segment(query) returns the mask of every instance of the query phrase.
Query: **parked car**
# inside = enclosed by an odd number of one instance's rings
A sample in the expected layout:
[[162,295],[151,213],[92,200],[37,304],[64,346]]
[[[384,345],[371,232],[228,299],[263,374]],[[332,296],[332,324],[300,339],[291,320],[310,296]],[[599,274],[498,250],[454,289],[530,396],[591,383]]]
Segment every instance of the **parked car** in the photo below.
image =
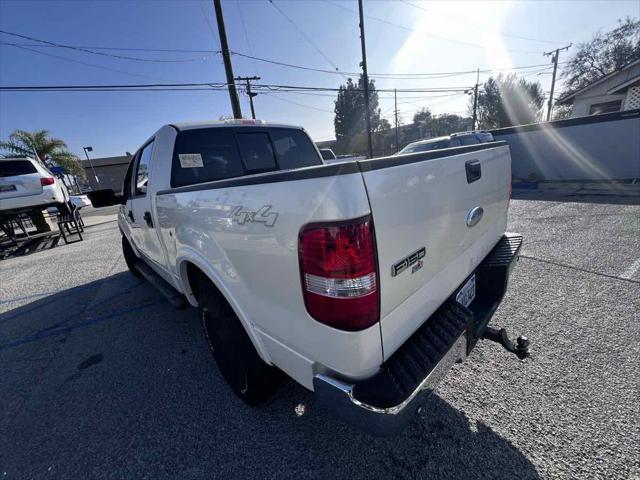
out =
[[482,143],[493,142],[493,135],[489,132],[477,131],[464,132],[454,133],[450,135],[423,140],[411,143],[398,152],[398,155],[449,148],[461,146],[474,145]]
[[175,307],[197,306],[204,334],[221,374],[238,397],[253,406],[269,397],[280,383],[282,372],[316,394],[317,404],[367,432],[384,435],[402,430],[453,363],[465,359],[480,338],[494,339],[519,356],[526,356],[526,338],[515,345],[504,332],[487,325],[501,301],[523,237],[505,233],[510,189],[510,154],[504,141],[422,155],[325,164],[303,128],[245,121],[169,124],[154,133],[135,154],[126,175],[122,199],[109,189],[88,194],[96,207],[120,203],[118,218],[125,261],[133,275],[147,278]]
[[323,149],[319,149],[321,155],[324,161],[332,161],[337,159],[335,158],[337,158],[335,154],[331,149],[327,148],[321,148]]
[[63,210],[69,200],[69,195],[65,186],[45,167],[39,162],[31,158],[6,158],[0,160],[0,214],[40,211],[53,206]]

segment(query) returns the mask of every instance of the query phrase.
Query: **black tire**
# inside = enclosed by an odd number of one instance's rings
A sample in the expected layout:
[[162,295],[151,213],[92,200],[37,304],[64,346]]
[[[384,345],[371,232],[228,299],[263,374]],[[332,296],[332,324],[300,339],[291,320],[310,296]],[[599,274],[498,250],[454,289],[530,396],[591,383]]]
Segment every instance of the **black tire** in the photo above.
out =
[[133,275],[137,278],[142,278],[141,274],[134,266],[138,259],[136,256],[134,251],[126,237],[123,234],[122,239],[122,245],[123,255],[128,268],[132,275]]
[[198,285],[199,313],[205,337],[207,341],[212,354],[224,379],[235,394],[246,403],[250,405],[260,404],[272,396],[284,379],[284,374],[276,368],[268,365],[260,358],[243,326],[233,310],[210,282],[203,279]]

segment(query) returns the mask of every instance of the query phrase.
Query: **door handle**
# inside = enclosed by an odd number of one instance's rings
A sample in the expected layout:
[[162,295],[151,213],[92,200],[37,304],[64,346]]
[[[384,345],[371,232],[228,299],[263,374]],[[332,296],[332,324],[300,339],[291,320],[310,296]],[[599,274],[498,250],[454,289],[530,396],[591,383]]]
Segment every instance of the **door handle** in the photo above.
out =
[[133,216],[132,210],[129,210],[127,215],[130,219],[132,223],[133,221],[135,224],[134,214]]
[[481,165],[479,160],[475,159],[474,160],[470,160],[465,163],[466,176],[468,184],[475,182],[481,178]]
[[148,227],[152,228],[154,227],[153,222],[151,215],[149,211],[145,211],[143,217]]

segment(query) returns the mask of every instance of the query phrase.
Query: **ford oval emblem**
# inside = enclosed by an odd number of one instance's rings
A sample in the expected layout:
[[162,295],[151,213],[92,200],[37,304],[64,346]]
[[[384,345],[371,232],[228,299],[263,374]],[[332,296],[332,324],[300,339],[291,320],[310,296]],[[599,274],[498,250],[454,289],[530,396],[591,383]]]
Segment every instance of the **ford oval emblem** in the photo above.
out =
[[482,207],[476,207],[472,209],[468,212],[468,213],[466,221],[466,225],[470,228],[476,225],[482,219],[484,211]]

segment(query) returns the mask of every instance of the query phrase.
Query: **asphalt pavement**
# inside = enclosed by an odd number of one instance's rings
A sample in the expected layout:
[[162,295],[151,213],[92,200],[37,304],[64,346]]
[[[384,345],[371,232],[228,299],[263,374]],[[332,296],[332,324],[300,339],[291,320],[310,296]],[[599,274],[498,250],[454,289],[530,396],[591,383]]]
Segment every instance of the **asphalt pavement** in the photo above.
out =
[[224,383],[209,353],[194,310],[174,311],[150,285],[133,277],[127,272],[112,211],[92,212],[84,241],[0,262],[0,479],[57,478],[63,479],[342,478],[519,478],[640,478],[640,360],[640,206],[606,197],[579,197],[561,201],[513,200],[508,229],[525,234],[525,244],[505,299],[491,324],[506,327],[512,335],[526,334],[532,341],[532,357],[522,362],[495,344],[481,341],[465,363],[454,366],[418,418],[404,433],[389,439],[374,438],[348,427],[315,407],[313,394],[290,380],[268,404],[250,409],[234,397]]

